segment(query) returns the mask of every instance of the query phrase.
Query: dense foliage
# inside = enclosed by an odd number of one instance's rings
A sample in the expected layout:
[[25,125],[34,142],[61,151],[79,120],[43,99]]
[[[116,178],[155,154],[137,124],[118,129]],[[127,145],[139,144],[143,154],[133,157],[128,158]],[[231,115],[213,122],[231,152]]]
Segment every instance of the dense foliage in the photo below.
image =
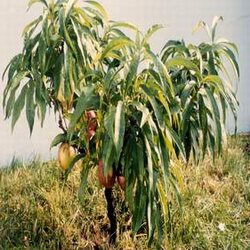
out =
[[184,41],[175,41],[171,40],[167,42],[162,51],[161,60],[169,70],[171,78],[175,87],[176,98],[180,101],[179,110],[177,111],[180,122],[175,128],[185,146],[186,156],[188,160],[191,152],[193,152],[193,156],[195,160],[203,158],[208,149],[213,156],[222,151],[223,144],[226,140],[225,135],[225,125],[227,108],[230,108],[235,121],[235,130],[236,128],[237,118],[236,107],[238,103],[235,95],[239,74],[239,68],[235,56],[238,52],[237,47],[232,43],[225,39],[215,39],[215,34],[218,21],[223,19],[220,17],[214,17],[211,29],[205,22],[200,22],[196,28],[204,27],[209,35],[210,43],[203,42],[197,46],[193,44],[186,45]]
[[[30,0],[29,7],[38,1],[44,6],[42,15],[25,27],[23,34],[24,38],[23,51],[12,59],[7,68],[8,78],[3,101],[6,118],[12,118],[13,129],[24,108],[31,133],[32,133],[35,117],[39,118],[42,124],[49,109],[53,108],[58,119],[59,126],[64,132],[55,137],[52,146],[65,142],[69,143],[77,149],[78,153],[70,165],[66,173],[68,174],[79,159],[83,160],[81,188],[83,192],[87,184],[89,171],[102,159],[105,175],[111,171],[118,175],[124,175],[126,179],[126,197],[133,216],[132,229],[136,234],[146,217],[148,228],[148,239],[151,244],[155,232],[160,243],[168,221],[170,201],[168,195],[173,190],[180,204],[181,200],[178,184],[181,179],[180,169],[181,163],[189,159],[191,151],[196,160],[201,159],[208,150],[214,155],[221,152],[223,144],[224,128],[227,107],[230,107],[236,117],[235,107],[237,103],[232,85],[231,71],[227,70],[229,61],[238,79],[238,67],[235,57],[237,50],[235,45],[225,40],[215,40],[215,29],[219,19],[215,19],[211,30],[203,22],[211,37],[212,42],[186,46],[183,41],[169,41],[159,56],[151,50],[149,39],[162,25],[154,25],[143,35],[137,27],[129,23],[109,21],[108,15],[103,7],[96,1],[85,1],[81,7],[75,1],[69,0],[48,1],[44,0]],[[95,112],[96,129],[92,137],[88,136],[89,126],[88,112]],[[129,30],[130,37],[125,33]]]

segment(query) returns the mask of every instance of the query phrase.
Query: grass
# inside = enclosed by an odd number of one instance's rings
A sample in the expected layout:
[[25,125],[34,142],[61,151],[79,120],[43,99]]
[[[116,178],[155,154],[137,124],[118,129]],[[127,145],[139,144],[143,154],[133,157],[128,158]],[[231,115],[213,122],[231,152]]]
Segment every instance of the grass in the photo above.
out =
[[[86,193],[80,200],[78,194],[80,179],[79,169],[75,170],[70,176],[68,181],[64,184],[62,180],[62,174],[59,169],[56,162],[42,163],[36,160],[25,165],[14,160],[9,168],[0,169],[0,249],[108,249],[112,248],[108,244],[108,222],[103,191],[98,184],[95,173],[91,174]],[[179,216],[178,207],[172,206],[172,214],[171,229],[163,242],[162,249],[250,249],[250,137],[245,135],[230,139],[229,144],[223,156],[218,159],[214,163],[208,158],[198,166],[190,164],[182,170],[184,178],[184,184],[182,188],[184,207],[183,215]],[[117,203],[117,211],[120,215],[118,222],[118,240],[113,249],[147,249],[146,236],[144,231],[132,239],[130,229],[130,215],[128,211],[124,212],[124,194],[115,186],[115,196]]]

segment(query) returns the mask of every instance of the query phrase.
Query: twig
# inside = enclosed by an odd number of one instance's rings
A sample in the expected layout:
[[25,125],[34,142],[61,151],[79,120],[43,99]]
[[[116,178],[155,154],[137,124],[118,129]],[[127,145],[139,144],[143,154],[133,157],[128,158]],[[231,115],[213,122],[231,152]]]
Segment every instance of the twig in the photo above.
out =
[[[67,131],[64,126],[63,124],[63,120],[61,112],[61,111],[60,107],[58,111],[59,115],[59,119],[58,124],[60,129],[61,128],[65,134]],[[64,120],[65,126],[66,124]]]
[[62,119],[59,114],[59,119],[58,124],[59,128],[63,130],[64,134],[65,133],[67,132],[63,125]]

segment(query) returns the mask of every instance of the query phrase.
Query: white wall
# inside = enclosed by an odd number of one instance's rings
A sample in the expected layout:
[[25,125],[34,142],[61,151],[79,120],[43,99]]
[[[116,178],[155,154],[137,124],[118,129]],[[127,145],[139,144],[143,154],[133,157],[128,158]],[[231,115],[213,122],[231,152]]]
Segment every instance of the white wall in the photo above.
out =
[[[194,26],[200,19],[210,23],[212,19],[215,15],[222,15],[225,21],[219,25],[218,34],[231,40],[238,45],[240,53],[240,59],[241,81],[239,86],[238,97],[240,104],[238,115],[238,125],[239,131],[250,131],[250,91],[248,80],[248,74],[250,70],[250,0],[190,0],[188,1],[182,0],[100,0],[109,13],[112,20],[119,20],[128,21],[137,25],[144,31],[151,25],[158,23],[166,25],[166,29],[162,30],[152,39],[156,50],[159,50],[167,40],[184,38],[187,42],[197,42],[206,39],[205,32],[199,32],[192,36],[192,30]],[[43,129],[37,125],[31,138],[30,138],[27,124],[24,118],[18,122],[13,134],[11,134],[9,121],[4,121],[2,109],[0,106],[0,166],[10,161],[14,154],[20,157],[31,157],[35,154],[41,155],[43,159],[49,159],[55,152],[49,152],[49,145],[53,137],[59,131],[56,126],[53,115],[45,122]],[[26,13],[28,0],[0,0],[0,32],[1,36],[0,43],[0,75],[2,73],[9,60],[17,53],[21,50],[22,46],[21,32],[23,27],[38,14],[41,9],[37,6]],[[2,93],[4,82],[0,86],[0,102],[2,103]],[[232,129],[231,121],[228,128]]]

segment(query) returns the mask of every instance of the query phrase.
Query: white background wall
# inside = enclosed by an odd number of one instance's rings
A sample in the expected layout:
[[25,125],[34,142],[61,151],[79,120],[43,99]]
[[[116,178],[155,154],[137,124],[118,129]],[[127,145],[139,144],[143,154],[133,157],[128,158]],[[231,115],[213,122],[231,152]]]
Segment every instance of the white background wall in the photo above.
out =
[[[155,44],[155,50],[159,50],[168,39],[180,39],[184,38],[187,42],[198,42],[206,39],[205,32],[200,32],[192,35],[192,30],[194,26],[200,19],[210,23],[215,15],[220,15],[224,17],[224,21],[219,26],[217,34],[234,42],[238,45],[240,54],[239,58],[241,74],[241,79],[238,92],[238,98],[240,102],[240,106],[238,112],[238,127],[240,132],[245,131],[250,131],[250,90],[249,86],[250,60],[250,0],[190,0],[188,1],[182,0],[100,0],[109,13],[111,19],[131,22],[137,25],[140,29],[144,31],[150,26],[156,23],[164,24],[166,28],[162,30],[154,37],[152,42]],[[26,159],[32,157],[36,154],[41,156],[45,161],[55,154],[55,151],[49,151],[49,146],[52,139],[59,131],[54,121],[53,113],[46,121],[42,130],[37,124],[31,138],[30,138],[26,119],[22,118],[17,125],[12,135],[10,129],[10,121],[4,121],[2,109],[0,105],[0,165],[7,164],[12,158],[15,155]],[[37,6],[26,12],[28,0],[0,0],[0,75],[11,58],[21,50],[22,46],[22,42],[21,33],[24,26],[41,12],[41,8]],[[0,84],[0,101],[2,104],[2,93],[5,81]],[[230,121],[229,130],[232,129],[233,124]]]

